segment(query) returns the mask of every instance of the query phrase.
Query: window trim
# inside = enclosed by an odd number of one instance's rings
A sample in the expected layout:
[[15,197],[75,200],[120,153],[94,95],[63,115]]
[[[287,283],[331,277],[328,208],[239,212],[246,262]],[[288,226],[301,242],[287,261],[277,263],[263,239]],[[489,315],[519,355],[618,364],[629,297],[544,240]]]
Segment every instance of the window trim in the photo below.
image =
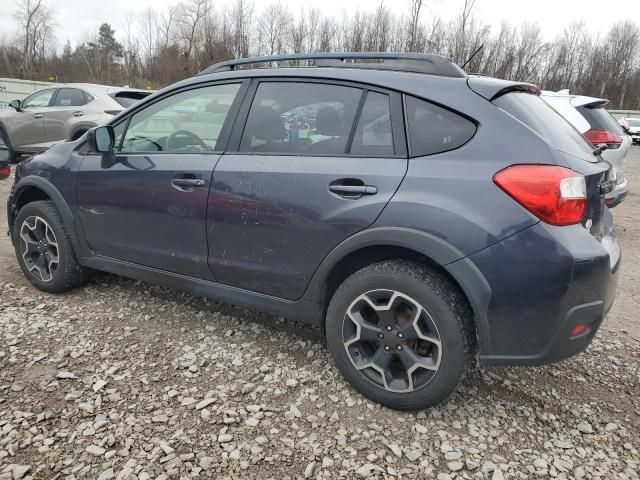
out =
[[[477,134],[480,127],[480,123],[471,117],[447,106],[419,96],[406,93],[402,93],[402,100],[406,145],[409,159],[416,158],[430,157],[436,155],[445,154],[460,149],[469,143]],[[457,147],[439,152],[424,154],[415,154],[411,151],[411,147],[407,99],[409,97],[416,99],[433,105],[448,111],[465,119],[471,122],[476,127],[473,135],[462,144]]]
[[[121,124],[126,123],[122,136],[116,150],[113,153],[117,156],[130,156],[141,155],[145,156],[154,155],[220,155],[224,153],[228,143],[232,126],[235,122],[236,117],[249,87],[250,79],[244,78],[236,78],[217,81],[211,81],[193,84],[171,90],[147,102],[145,98],[133,106],[131,111],[127,110],[127,114],[112,121],[109,125],[115,128]],[[216,147],[220,146],[221,149],[216,148],[212,151],[196,152],[167,152],[161,151],[139,152],[122,152],[121,150],[124,139],[129,128],[130,122],[133,116],[145,109],[161,101],[174,95],[188,91],[227,84],[237,84],[240,86],[233,102],[227,114],[216,143]]]
[[[332,158],[339,157],[362,158],[407,158],[407,139],[405,131],[404,108],[401,93],[377,86],[328,78],[316,77],[279,77],[252,77],[250,86],[246,94],[235,122],[232,131],[225,153],[236,155],[261,156],[327,157]],[[354,154],[350,153],[330,154],[325,154],[313,152],[244,152],[239,150],[241,141],[252,105],[259,85],[264,82],[269,83],[281,82],[286,83],[317,83],[321,84],[357,88],[361,90],[361,95],[352,126],[352,131],[349,136],[347,146],[349,151],[358,124],[366,96],[369,91],[388,95],[390,100],[390,109],[394,151],[394,155]]]

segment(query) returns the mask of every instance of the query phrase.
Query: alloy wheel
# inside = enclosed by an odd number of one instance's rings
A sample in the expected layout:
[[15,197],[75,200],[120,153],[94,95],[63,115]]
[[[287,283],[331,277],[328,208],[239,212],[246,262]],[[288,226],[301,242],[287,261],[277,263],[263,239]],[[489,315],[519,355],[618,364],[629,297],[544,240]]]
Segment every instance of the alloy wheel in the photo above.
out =
[[436,325],[428,311],[414,299],[400,292],[389,290],[374,290],[361,295],[354,300],[348,308],[343,321],[343,344],[354,367],[370,381],[376,385],[390,392],[411,392],[424,386],[432,380],[439,368],[442,355],[442,343]]
[[59,265],[59,250],[57,240],[53,231],[49,224],[41,216],[29,216],[24,221],[20,229],[20,242],[23,260],[28,270],[41,281],[46,282],[51,281]]

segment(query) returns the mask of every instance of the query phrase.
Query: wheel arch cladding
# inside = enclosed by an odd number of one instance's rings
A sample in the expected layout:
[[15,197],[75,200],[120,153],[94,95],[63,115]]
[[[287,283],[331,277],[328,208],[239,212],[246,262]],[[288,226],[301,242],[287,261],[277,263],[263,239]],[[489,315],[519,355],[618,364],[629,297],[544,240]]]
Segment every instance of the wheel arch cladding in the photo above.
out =
[[[406,259],[432,268],[443,274],[458,288],[469,304],[474,316],[480,351],[484,351],[489,345],[487,313],[491,290],[486,280],[475,266],[469,261],[465,259],[462,253],[441,239],[427,233],[400,227],[368,229],[352,236],[334,248],[317,269],[307,289],[305,299],[322,305],[326,308],[333,294],[342,281],[355,272],[373,263],[394,259]],[[325,319],[323,315],[321,321],[323,328]]]
[[15,194],[13,203],[10,207],[11,211],[8,219],[9,223],[10,231],[13,231],[13,224],[16,215],[19,209],[28,203],[39,200],[51,200],[55,205],[63,220],[65,227],[69,233],[75,249],[77,240],[75,233],[73,213],[62,195],[53,184],[44,178],[35,176],[27,176],[20,179],[15,187]]

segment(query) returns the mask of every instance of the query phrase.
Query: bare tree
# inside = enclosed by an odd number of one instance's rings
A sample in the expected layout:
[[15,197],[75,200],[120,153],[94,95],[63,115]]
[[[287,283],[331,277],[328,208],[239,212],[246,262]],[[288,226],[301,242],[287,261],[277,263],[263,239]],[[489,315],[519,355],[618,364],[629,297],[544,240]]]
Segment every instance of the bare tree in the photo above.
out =
[[420,12],[423,4],[423,0],[409,0],[409,23],[407,43],[406,51],[413,51],[417,49],[419,22]]
[[39,58],[44,58],[46,49],[49,42],[52,38],[52,33],[53,13],[44,2],[44,0],[21,0],[15,13],[15,17],[19,24],[21,30],[22,42],[22,69],[23,75],[30,78],[33,74],[33,67]]
[[259,53],[269,55],[280,54],[284,52],[286,35],[287,30],[292,22],[292,17],[287,8],[279,1],[266,7],[266,8],[259,17],[257,24],[258,46],[257,46]]

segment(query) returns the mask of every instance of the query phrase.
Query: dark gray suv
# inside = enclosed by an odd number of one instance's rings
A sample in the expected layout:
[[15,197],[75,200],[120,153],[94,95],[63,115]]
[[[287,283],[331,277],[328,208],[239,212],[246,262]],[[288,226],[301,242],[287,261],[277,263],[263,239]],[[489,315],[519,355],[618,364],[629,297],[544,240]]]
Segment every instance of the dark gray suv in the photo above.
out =
[[376,402],[399,409],[419,409],[445,400],[474,362],[491,365],[535,365],[563,359],[586,349],[612,304],[621,257],[610,214],[602,199],[611,188],[610,167],[584,138],[540,99],[537,86],[468,75],[447,59],[435,55],[347,53],[245,59],[216,64],[195,77],[161,90],[75,142],[58,145],[19,164],[8,206],[9,227],[19,262],[28,279],[43,291],[61,292],[83,284],[92,268],[164,285],[321,326],[338,368],[356,389]]

